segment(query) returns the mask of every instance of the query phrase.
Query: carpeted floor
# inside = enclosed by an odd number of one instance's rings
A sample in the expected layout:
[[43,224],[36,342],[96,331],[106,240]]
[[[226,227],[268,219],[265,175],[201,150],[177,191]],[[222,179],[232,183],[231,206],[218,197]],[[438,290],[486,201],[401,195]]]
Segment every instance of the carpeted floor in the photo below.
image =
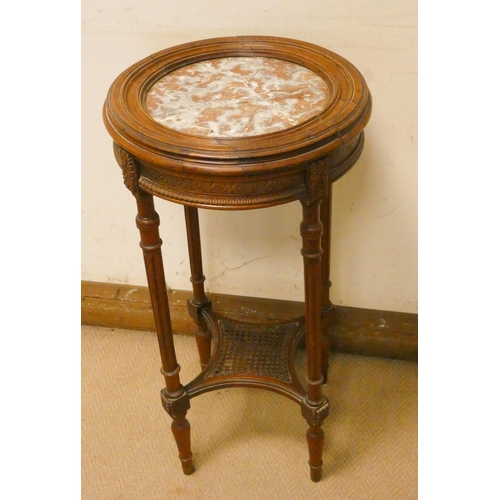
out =
[[[337,354],[331,356],[329,378],[325,391],[331,402],[331,413],[323,426],[325,437],[323,479],[318,484],[310,481],[305,433],[307,426],[296,403],[271,392],[247,389],[227,389],[205,394],[192,400],[188,416],[192,431],[192,442],[196,471],[192,476],[183,476],[170,428],[170,418],[162,408],[159,394],[163,386],[156,336],[152,333],[82,326],[82,500],[89,500],[224,499],[245,500],[331,499],[336,500],[408,500],[417,498],[417,363]],[[176,335],[175,340],[182,381],[186,383],[198,373],[198,362],[195,339]],[[303,363],[303,352],[298,352],[298,364]]]

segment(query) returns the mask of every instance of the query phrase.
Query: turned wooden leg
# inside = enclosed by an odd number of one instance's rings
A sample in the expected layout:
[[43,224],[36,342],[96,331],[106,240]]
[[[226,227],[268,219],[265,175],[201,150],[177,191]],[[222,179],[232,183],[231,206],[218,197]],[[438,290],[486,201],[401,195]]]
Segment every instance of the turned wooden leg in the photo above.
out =
[[190,425],[184,414],[184,415],[178,417],[174,417],[172,423],[171,428],[177,444],[179,452],[179,456],[184,474],[189,475],[194,471],[191,448],[190,435]]
[[186,417],[187,410],[190,408],[189,396],[184,392],[182,396],[173,399],[169,396],[168,392],[165,388],[161,393],[163,406],[172,418],[172,423],[171,427],[177,446],[179,452],[179,456],[184,474],[189,475],[194,471],[191,448],[190,433],[190,424]]
[[183,469],[186,474],[193,472],[192,458],[190,446],[189,431],[189,424],[185,417],[189,404],[189,398],[180,381],[179,374],[180,368],[176,359],[166,286],[161,251],[162,242],[159,236],[159,217],[155,210],[152,196],[139,189],[135,194],[137,202],[138,212],[136,220],[141,237],[140,245],[143,251],[147,277],[162,363],[162,371],[166,384],[166,388],[162,390],[162,399],[164,407],[173,419],[172,429],[179,451]]
[[209,363],[211,352],[211,336],[206,323],[201,314],[202,309],[210,306],[211,302],[205,294],[204,285],[205,278],[202,267],[201,242],[199,225],[198,210],[194,207],[185,206],[185,215],[189,253],[191,272],[191,280],[193,288],[193,298],[188,301],[188,309],[197,326],[196,338],[200,359],[201,367],[203,368]]
[[309,451],[309,460],[311,479],[319,482],[322,472],[323,432],[321,428],[321,424],[328,414],[328,400],[322,395],[322,384],[323,380],[322,369],[322,342],[321,299],[322,295],[321,286],[321,260],[322,252],[321,245],[322,225],[319,214],[319,207],[321,199],[303,201],[303,220],[301,224],[301,234],[303,243],[302,252],[304,260],[305,290],[306,318],[306,358],[307,366],[306,387],[307,395],[302,405],[302,412],[309,425],[307,436]]
[[310,458],[309,462],[310,470],[310,476],[313,481],[317,482],[321,479],[322,473],[322,464],[323,466],[322,456],[324,440],[324,433],[320,425],[316,426],[311,424],[307,433],[307,440]]
[[332,184],[329,184],[328,188],[325,192],[325,196],[322,201],[320,207],[320,218],[322,222],[323,232],[321,242],[322,249],[321,264],[321,300],[322,322],[322,367],[323,383],[326,384],[328,379],[329,357],[331,346],[331,341],[330,326],[333,322],[334,307],[330,299],[329,293],[331,285],[330,276],[331,231],[332,189]]

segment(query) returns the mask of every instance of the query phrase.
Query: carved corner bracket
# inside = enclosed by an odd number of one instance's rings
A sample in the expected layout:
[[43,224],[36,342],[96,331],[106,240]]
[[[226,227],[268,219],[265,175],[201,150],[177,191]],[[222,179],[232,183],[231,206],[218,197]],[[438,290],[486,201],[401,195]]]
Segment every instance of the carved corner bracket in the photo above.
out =
[[311,406],[304,400],[301,405],[302,414],[305,419],[310,426],[317,426],[322,425],[323,421],[328,417],[330,408],[328,399],[324,396],[323,403],[319,406]]
[[176,398],[171,398],[168,393],[166,389],[161,389],[161,396],[162,404],[166,412],[173,418],[179,417],[185,415],[187,411],[190,407],[190,402],[188,393],[184,392],[180,397]]
[[[203,309],[211,307],[211,301],[205,295],[205,301],[201,303],[195,302],[193,298],[188,299],[187,304],[188,313],[190,316],[197,324],[203,321],[201,314],[202,314]],[[202,283],[205,280],[203,279]]]
[[304,205],[308,206],[312,206],[319,203],[324,198],[328,195],[329,185],[329,162],[327,156],[316,161],[309,165],[306,171],[306,192],[305,197],[301,200]]
[[135,195],[138,193],[139,187],[140,167],[135,158],[122,148],[115,142],[113,142],[113,149],[115,157],[122,171],[125,186]]

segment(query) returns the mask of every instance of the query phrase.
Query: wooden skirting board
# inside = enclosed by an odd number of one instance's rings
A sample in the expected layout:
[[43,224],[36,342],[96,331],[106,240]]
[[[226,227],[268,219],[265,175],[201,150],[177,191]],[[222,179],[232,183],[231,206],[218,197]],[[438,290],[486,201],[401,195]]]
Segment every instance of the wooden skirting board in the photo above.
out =
[[[335,306],[334,323],[331,329],[333,351],[340,352],[414,361],[418,358],[418,314],[374,310],[341,306]],[[148,331],[155,330],[149,295],[147,287],[109,283],[82,281],[82,299],[81,320],[82,324],[114,328]],[[298,302],[218,294],[209,294],[214,310],[229,317],[240,320],[257,321],[268,321],[288,319],[302,315],[304,310],[304,303]],[[172,325],[175,334],[194,334],[195,326],[187,311],[186,302],[192,296],[189,291],[169,290],[169,300]]]

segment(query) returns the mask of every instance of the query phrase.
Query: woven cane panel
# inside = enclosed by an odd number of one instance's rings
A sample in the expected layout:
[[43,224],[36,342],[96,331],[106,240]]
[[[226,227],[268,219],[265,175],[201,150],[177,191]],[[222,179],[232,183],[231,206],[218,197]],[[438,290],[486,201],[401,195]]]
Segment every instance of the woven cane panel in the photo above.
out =
[[243,375],[255,375],[272,377],[288,383],[292,381],[287,362],[288,349],[298,327],[298,323],[292,323],[267,327],[256,325],[246,325],[236,324],[227,320],[220,320],[219,323],[222,335],[220,351],[215,363],[204,377],[209,378],[220,376]]

